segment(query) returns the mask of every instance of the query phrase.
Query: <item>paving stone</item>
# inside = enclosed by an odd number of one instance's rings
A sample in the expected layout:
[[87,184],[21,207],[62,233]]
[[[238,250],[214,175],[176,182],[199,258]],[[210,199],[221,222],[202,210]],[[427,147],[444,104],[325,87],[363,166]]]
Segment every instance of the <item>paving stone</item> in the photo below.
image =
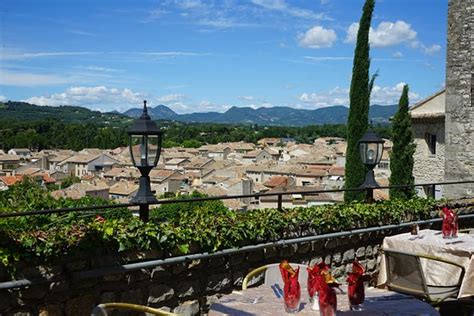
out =
[[150,290],[148,299],[148,303],[154,303],[152,304],[163,302],[168,300],[173,297],[175,293],[174,289],[164,284],[158,284],[150,287]]
[[199,315],[200,310],[199,309],[199,303],[196,299],[192,301],[187,301],[181,304],[173,310],[173,312],[179,315],[184,316],[190,316]]

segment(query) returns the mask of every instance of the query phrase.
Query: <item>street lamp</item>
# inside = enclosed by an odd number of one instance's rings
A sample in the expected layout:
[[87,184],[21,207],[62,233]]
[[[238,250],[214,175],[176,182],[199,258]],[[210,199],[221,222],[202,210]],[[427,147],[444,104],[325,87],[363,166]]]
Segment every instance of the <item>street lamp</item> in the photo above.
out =
[[366,166],[368,170],[365,177],[363,184],[359,187],[367,190],[366,200],[369,204],[373,202],[373,189],[378,188],[379,186],[375,179],[373,170],[375,166],[379,163],[382,157],[384,140],[374,133],[373,131],[369,130],[363,136],[359,141],[358,145],[361,157],[362,163]]
[[129,145],[131,158],[134,166],[138,168],[141,174],[138,191],[131,201],[131,202],[140,206],[140,219],[144,221],[148,221],[149,209],[149,203],[158,202],[151,188],[149,174],[152,169],[157,165],[160,156],[162,143],[162,132],[156,124],[150,117],[147,112],[146,100],[145,100],[142,114],[127,132],[129,136]]

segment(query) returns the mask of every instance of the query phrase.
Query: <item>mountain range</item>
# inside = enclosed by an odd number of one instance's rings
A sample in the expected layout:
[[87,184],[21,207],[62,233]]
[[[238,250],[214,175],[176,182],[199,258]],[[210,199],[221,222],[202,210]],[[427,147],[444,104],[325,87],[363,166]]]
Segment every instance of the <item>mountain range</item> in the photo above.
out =
[[[331,106],[313,110],[297,109],[289,107],[275,107],[267,108],[263,107],[256,109],[248,107],[232,107],[223,113],[213,112],[182,114],[178,114],[165,105],[159,105],[155,107],[149,107],[148,112],[154,120],[170,120],[182,122],[246,124],[291,126],[299,126],[329,124],[346,124],[349,110],[346,106]],[[129,124],[131,119],[141,116],[142,108],[133,108],[121,113],[116,111],[104,113],[77,106],[40,106],[23,102],[8,101],[4,103],[0,102],[0,119],[34,120],[50,118],[70,122],[87,122],[103,124]],[[372,105],[369,112],[369,119],[375,123],[388,123],[390,117],[394,115],[397,109],[397,105],[382,106],[378,105]]]
[[[174,120],[184,122],[201,122],[245,124],[274,125],[299,126],[327,124],[346,124],[349,110],[346,106],[332,106],[311,110],[299,109],[288,107],[275,107],[267,108],[263,107],[256,109],[248,107],[232,107],[225,112],[221,113],[217,112],[193,113],[189,114],[178,114],[163,104],[157,106],[148,108],[149,115],[154,119]],[[396,113],[397,105],[372,105],[369,111],[369,119],[375,123],[388,123],[389,119]],[[142,112],[142,108],[132,108],[122,113],[131,117],[139,117]]]

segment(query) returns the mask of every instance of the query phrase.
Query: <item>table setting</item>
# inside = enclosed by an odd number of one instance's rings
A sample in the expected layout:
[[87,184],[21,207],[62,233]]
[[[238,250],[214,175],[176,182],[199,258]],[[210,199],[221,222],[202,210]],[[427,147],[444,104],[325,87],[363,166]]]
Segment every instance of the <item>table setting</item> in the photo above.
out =
[[[455,262],[464,267],[465,271],[459,292],[458,298],[474,296],[474,234],[468,234],[458,233],[457,215],[447,207],[443,207],[439,213],[443,220],[441,231],[426,229],[418,231],[415,227],[410,233],[400,234],[384,238],[382,249],[387,250],[403,251],[425,256],[431,256],[445,260]],[[459,277],[459,269],[440,263],[422,259],[421,263],[427,279],[427,283],[438,286],[446,285],[451,280]],[[382,255],[377,283],[379,287],[384,285],[387,280],[387,275],[385,257]]]
[[330,316],[339,315],[440,315],[437,311],[428,304],[411,296],[371,287],[365,287],[364,282],[369,278],[360,262],[354,261],[352,271],[348,273],[347,279],[348,285],[341,285],[331,274],[329,267],[322,262],[311,267],[307,267],[308,273],[308,279],[306,284],[298,284],[299,267],[293,268],[287,261],[283,261],[279,266],[282,278],[280,282],[270,285],[257,286],[241,291],[235,291],[228,295],[224,295],[218,302],[212,304],[209,312],[209,316],[226,315],[285,315],[289,314]]

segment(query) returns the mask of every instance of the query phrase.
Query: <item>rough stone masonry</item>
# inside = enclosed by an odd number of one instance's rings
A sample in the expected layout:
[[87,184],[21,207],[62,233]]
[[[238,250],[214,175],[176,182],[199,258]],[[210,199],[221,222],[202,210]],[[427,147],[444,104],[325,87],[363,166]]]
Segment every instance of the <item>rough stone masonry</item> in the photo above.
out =
[[[446,84],[446,120],[445,139],[446,143],[445,152],[445,181],[468,180],[474,180],[474,51],[474,0],[449,0],[448,19],[448,34]],[[468,195],[472,196],[474,192],[474,183],[464,185],[451,185],[445,186],[445,193],[447,198],[456,198]]]

